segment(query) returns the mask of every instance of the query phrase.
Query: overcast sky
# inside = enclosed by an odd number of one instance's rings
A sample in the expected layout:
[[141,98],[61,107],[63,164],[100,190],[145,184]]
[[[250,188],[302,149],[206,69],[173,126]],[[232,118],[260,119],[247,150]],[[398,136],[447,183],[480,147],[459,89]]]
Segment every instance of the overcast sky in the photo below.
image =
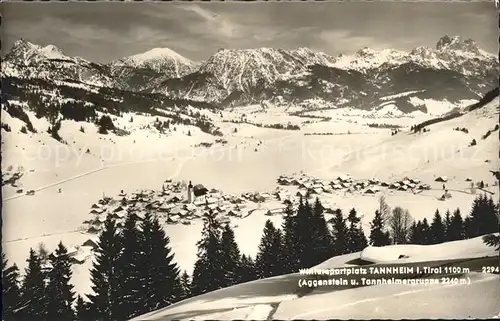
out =
[[421,45],[434,47],[438,39],[445,34],[472,38],[484,49],[494,53],[498,52],[498,17],[493,1],[487,2],[444,3],[423,1],[399,3],[389,2],[335,2],[307,3],[301,2],[275,3],[92,3],[2,3],[2,50],[8,50],[17,39],[22,38],[40,45],[53,44],[62,49],[66,55],[78,56],[97,62],[105,62],[160,47],[167,47],[194,61],[204,60],[220,48],[247,48],[266,47],[289,48],[306,47],[334,55],[344,52],[352,52],[364,47],[377,49],[390,48],[408,50]]

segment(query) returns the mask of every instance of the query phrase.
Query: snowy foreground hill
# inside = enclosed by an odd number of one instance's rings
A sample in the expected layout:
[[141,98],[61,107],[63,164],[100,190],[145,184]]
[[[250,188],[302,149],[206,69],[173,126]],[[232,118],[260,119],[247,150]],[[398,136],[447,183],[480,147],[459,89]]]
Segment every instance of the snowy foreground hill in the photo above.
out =
[[[291,274],[254,281],[219,290],[182,301],[169,307],[134,318],[130,321],[151,320],[163,321],[170,320],[278,320],[311,319],[321,320],[332,319],[429,319],[491,318],[500,312],[500,286],[498,274],[484,273],[483,267],[490,265],[498,266],[498,255],[493,248],[486,246],[480,238],[450,242],[437,245],[397,245],[381,247],[369,247],[360,252],[334,257],[312,268],[318,270],[332,269],[340,271],[344,268],[355,270],[359,268],[369,269],[374,268],[371,273],[354,277],[341,274],[334,276],[297,274]],[[415,279],[420,280],[422,284],[384,284],[356,287],[348,285],[331,285],[304,287],[298,285],[300,280],[325,280],[330,278],[350,280],[356,278],[359,282],[362,278],[384,280],[403,278],[392,273],[381,272],[383,267],[397,267],[418,268],[443,267],[441,272]],[[455,273],[446,272],[444,267],[455,267]],[[363,265],[356,265],[356,259],[363,259]],[[428,284],[437,279],[441,284]],[[461,284],[462,280],[467,280],[467,284]]]

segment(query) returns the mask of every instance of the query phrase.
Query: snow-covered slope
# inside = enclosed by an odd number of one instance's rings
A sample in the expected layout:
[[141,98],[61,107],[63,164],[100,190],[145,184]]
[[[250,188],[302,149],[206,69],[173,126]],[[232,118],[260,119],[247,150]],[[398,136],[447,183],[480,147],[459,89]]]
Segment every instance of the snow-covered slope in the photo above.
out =
[[[408,129],[386,139],[382,142],[369,148],[358,151],[346,157],[336,166],[331,169],[342,173],[349,172],[356,176],[365,177],[375,176],[384,179],[402,176],[409,174],[419,176],[431,181],[437,176],[446,175],[453,178],[459,171],[467,171],[471,177],[490,177],[488,170],[497,170],[496,158],[498,154],[498,135],[493,134],[484,139],[482,138],[489,130],[493,130],[498,122],[498,97],[485,106],[457,118],[427,126],[429,132],[411,133]],[[456,128],[466,128],[468,132],[457,131]],[[469,146],[474,138],[478,143],[474,146]]]
[[[359,287],[345,286],[320,286],[312,289],[302,297],[298,283],[300,279],[315,279],[312,275],[291,274],[249,282],[216,291],[185,300],[171,306],[135,318],[130,321],[151,320],[197,320],[210,319],[227,320],[236,319],[251,320],[333,319],[370,319],[375,317],[383,319],[420,318],[478,318],[491,317],[500,311],[498,275],[482,273],[480,258],[477,264],[470,264],[470,272],[458,278],[469,278],[471,285],[386,285],[379,285]],[[371,246],[361,252],[335,257],[318,265],[315,269],[352,268],[357,267],[349,262],[357,258],[370,259],[375,256],[378,262],[374,266],[385,266],[385,263],[397,261],[394,257],[394,253],[404,253],[411,256],[398,262],[409,266],[438,266],[454,259],[471,262],[470,258],[489,257],[493,259],[481,259],[487,262],[497,262],[498,255],[493,248],[485,245],[480,238],[446,243],[433,246],[411,245],[399,245],[376,248],[376,256]],[[362,275],[368,279],[371,275]],[[456,267],[462,263],[455,262]],[[351,278],[341,275],[345,279]],[[434,278],[439,277],[437,273]],[[372,277],[377,278],[373,273]]]

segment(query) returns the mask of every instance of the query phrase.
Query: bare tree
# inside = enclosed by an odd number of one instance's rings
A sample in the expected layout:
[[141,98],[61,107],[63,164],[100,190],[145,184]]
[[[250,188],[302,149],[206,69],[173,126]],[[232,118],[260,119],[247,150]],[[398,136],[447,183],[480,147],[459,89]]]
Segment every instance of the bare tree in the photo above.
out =
[[404,209],[400,207],[393,208],[392,215],[389,221],[389,227],[392,237],[394,244],[406,244],[409,238],[410,234],[410,229],[413,222],[413,219],[410,214],[408,210],[404,210]]
[[379,212],[381,213],[382,219],[382,223],[384,227],[385,228],[389,222],[391,217],[391,209],[386,200],[385,196],[383,195],[382,194],[379,198]]

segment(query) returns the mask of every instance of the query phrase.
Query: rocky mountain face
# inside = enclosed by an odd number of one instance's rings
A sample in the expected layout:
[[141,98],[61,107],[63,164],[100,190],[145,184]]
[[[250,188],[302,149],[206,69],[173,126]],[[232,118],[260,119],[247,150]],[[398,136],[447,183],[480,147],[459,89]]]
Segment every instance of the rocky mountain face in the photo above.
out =
[[35,78],[56,81],[73,81],[91,84],[106,87],[114,86],[114,81],[109,72],[109,68],[105,65],[94,63],[78,57],[71,57],[67,56],[58,48],[52,45],[42,47],[21,39],[15,42],[11,50],[2,60],[2,64],[1,77],[15,77],[25,79],[31,79]]
[[201,63],[194,62],[166,48],[156,48],[144,53],[120,59],[107,64],[96,64],[80,58],[67,57],[54,46],[40,47],[22,40],[17,42],[2,63],[2,76],[22,78],[40,78],[50,81],[71,81],[124,90],[165,95],[173,99],[210,103],[221,108],[243,104],[258,103],[264,100],[281,104],[299,104],[307,108],[321,108],[350,107],[368,109],[378,108],[379,100],[392,95],[400,95],[393,102],[401,111],[425,110],[425,106],[414,106],[406,95],[401,94],[411,92],[412,97],[420,99],[446,100],[453,103],[465,99],[477,99],[497,84],[499,68],[498,57],[480,49],[473,40],[445,36],[438,40],[435,48],[418,47],[409,52],[388,49],[378,51],[364,48],[353,54],[334,57],[305,48],[290,50],[268,48],[250,49],[220,50]]

